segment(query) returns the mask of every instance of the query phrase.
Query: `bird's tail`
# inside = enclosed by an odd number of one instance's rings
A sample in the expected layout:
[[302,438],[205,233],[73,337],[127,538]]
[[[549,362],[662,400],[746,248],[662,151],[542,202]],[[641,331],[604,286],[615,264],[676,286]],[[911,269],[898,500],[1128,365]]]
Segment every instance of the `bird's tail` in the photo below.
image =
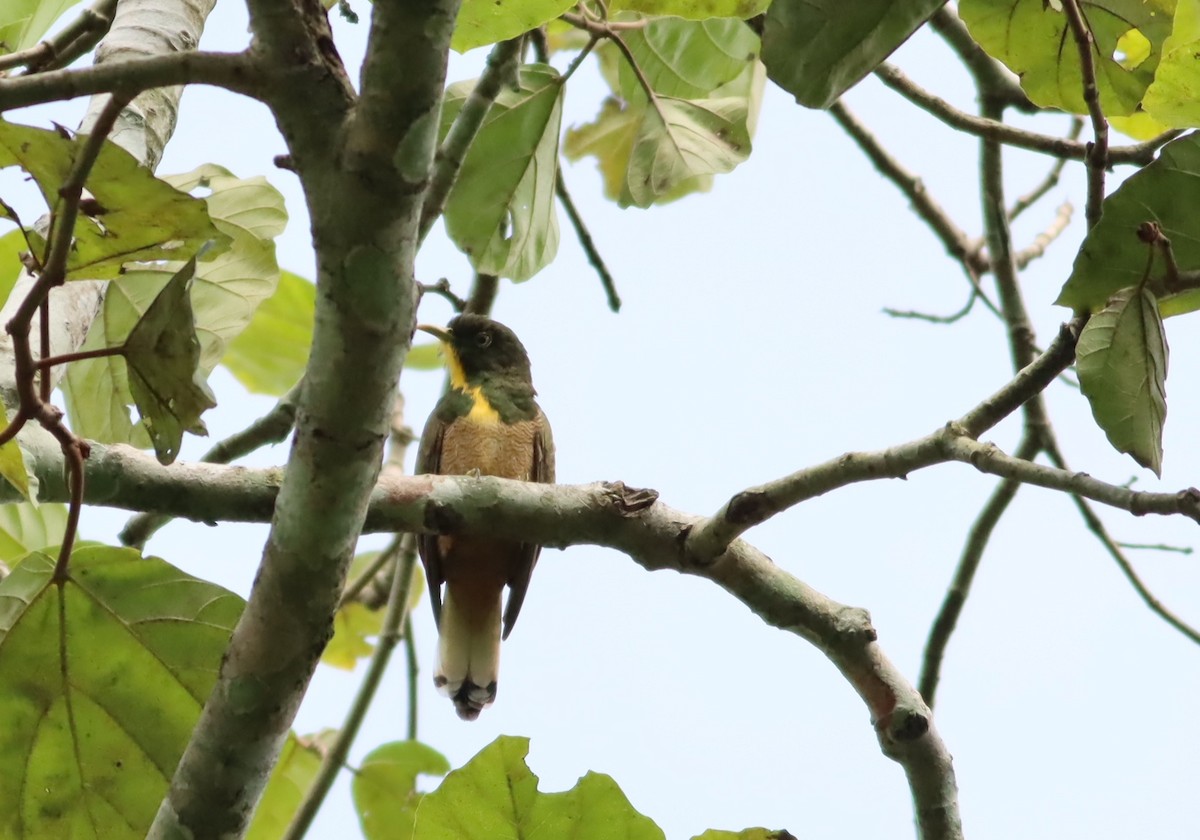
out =
[[438,658],[434,681],[440,692],[452,698],[459,717],[465,720],[475,720],[483,708],[492,703],[496,696],[501,634],[501,604],[502,588],[457,587],[452,581],[447,588],[440,616]]

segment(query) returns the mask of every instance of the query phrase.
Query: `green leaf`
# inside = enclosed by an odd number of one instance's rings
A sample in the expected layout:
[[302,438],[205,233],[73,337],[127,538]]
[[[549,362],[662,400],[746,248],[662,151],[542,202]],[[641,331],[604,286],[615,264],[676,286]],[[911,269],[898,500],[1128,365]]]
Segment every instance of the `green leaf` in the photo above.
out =
[[1153,294],[1143,287],[1126,289],[1114,295],[1106,307],[1091,318],[1081,334],[1077,346],[1077,369],[1081,389],[1090,402],[1095,419],[1117,451],[1129,454],[1141,465],[1161,476],[1163,426],[1166,414],[1165,382],[1168,365],[1168,349],[1157,302]]
[[529,743],[527,738],[501,736],[480,752],[467,765],[449,774],[436,791],[425,796],[416,815],[415,836],[423,838],[442,838],[458,840],[490,840],[497,837],[570,837],[574,840],[606,840],[617,836],[629,840],[662,840],[664,835],[652,821],[635,811],[614,781],[608,776],[589,772],[569,791],[545,795],[537,790],[538,780],[525,763]]
[[[1137,237],[1138,227],[1145,222],[1156,222],[1171,241],[1176,262],[1183,271],[1200,269],[1200,191],[1196,188],[1200,174],[1200,137],[1193,135],[1176,140],[1164,147],[1155,161],[1129,178],[1105,200],[1100,221],[1087,235],[1075,260],[1073,270],[1055,303],[1075,309],[1099,310],[1117,290],[1140,284],[1147,265],[1148,246]],[[1191,290],[1161,300],[1162,315],[1167,316],[1200,309],[1200,290]],[[1160,259],[1156,258],[1153,288],[1160,289],[1165,270]]]
[[648,207],[697,177],[728,172],[749,156],[750,140],[747,125],[747,102],[739,97],[702,100],[686,100],[657,96],[647,107],[631,151],[620,204]]
[[322,653],[320,661],[324,664],[347,671],[353,670],[360,658],[369,656],[376,650],[372,639],[378,636],[382,629],[384,615],[382,610],[372,610],[362,603],[351,602],[337,609],[334,618],[334,634]]
[[26,242],[20,230],[13,230],[0,237],[0,308],[4,305],[21,273],[23,267],[19,255],[27,250]]
[[762,42],[762,56],[770,78],[805,106],[825,109],[876,67],[915,32],[944,3],[939,0],[867,0],[849,6],[841,0],[774,0],[766,14]]
[[1153,80],[1143,99],[1143,107],[1157,122],[1169,127],[1200,127],[1200,70],[1197,66],[1196,56],[1200,49],[1200,0],[1177,0],[1171,35],[1165,41],[1162,47],[1162,56]]
[[435,370],[442,367],[441,352],[440,344],[435,342],[411,346],[405,361],[405,368],[419,370]]
[[0,562],[11,566],[31,552],[58,545],[62,542],[67,518],[67,508],[64,504],[43,503],[36,506],[27,502],[0,505]]
[[[574,161],[588,154],[596,157],[603,180],[605,196],[624,206],[668,203],[690,193],[706,191],[711,187],[714,172],[729,170],[723,166],[712,166],[712,157],[688,157],[683,168],[665,167],[659,174],[673,172],[671,179],[660,185],[667,187],[660,193],[653,189],[654,181],[646,184],[644,167],[651,151],[662,155],[662,159],[651,163],[678,161],[680,149],[674,127],[669,131],[664,130],[663,115],[675,116],[679,110],[674,99],[657,96],[652,106],[643,96],[614,96],[606,99],[597,118],[590,124],[568,130],[564,144],[564,153]],[[733,156],[733,166],[747,156],[762,97],[765,71],[760,61],[741,62],[739,72],[733,79],[711,90],[710,99],[689,103],[701,112],[715,104],[733,117],[732,131],[725,120],[717,120],[717,134],[705,133],[698,138],[703,142],[716,142],[716,157],[724,157],[729,139],[739,148]],[[632,167],[634,147],[640,142],[638,168]],[[622,83],[614,79],[609,82],[619,91]],[[707,79],[705,84],[726,74],[722,73]],[[695,32],[703,32],[694,24],[689,24]],[[672,83],[669,75],[664,77],[669,87]]]
[[564,153],[570,160],[577,160],[587,155],[595,156],[602,176],[605,197],[615,201],[619,200],[624,192],[630,156],[644,113],[644,107],[627,106],[615,97],[607,97],[602,104],[600,112],[593,122],[583,126],[568,129],[564,142]]
[[611,14],[621,11],[638,12],[647,15],[657,15],[672,16],[694,20],[703,20],[711,18],[737,18],[743,20],[753,17],[767,10],[772,0],[614,0],[607,5]]
[[426,833],[414,834],[417,807],[424,795],[415,791],[417,775],[443,776],[451,770],[446,758],[430,747],[417,741],[399,741],[381,745],[365,757],[352,781],[352,794],[365,837],[369,840],[412,840],[416,837],[427,837]]
[[0,446],[0,476],[16,489],[28,500],[36,503],[36,492],[31,493],[31,474],[26,465],[23,453],[18,444],[17,440],[13,439]]
[[310,350],[315,309],[315,287],[313,283],[291,272],[282,270],[276,292],[258,307],[246,328],[230,342],[222,362],[246,389],[253,393],[281,396],[299,381],[304,371]]
[[245,836],[246,840],[276,840],[283,835],[307,792],[311,787],[322,761],[321,753],[310,738],[297,738],[293,733],[289,732],[278,761],[273,769]]
[[117,840],[144,837],[217,675],[222,655],[243,605],[240,598],[214,585],[186,575],[159,559],[140,556],[135,550],[83,545],[75,549],[68,579],[57,585],[53,579],[54,560],[43,554],[31,555],[0,583],[0,717],[5,722],[0,740],[0,775],[22,783],[0,785],[0,837]]
[[517,37],[557,17],[574,5],[573,0],[523,0],[519,2],[500,2],[496,0],[462,0],[451,41],[451,48],[461,53],[477,47]]
[[177,456],[184,431],[204,435],[208,433],[200,417],[217,403],[199,368],[200,344],[196,334],[190,294],[190,288],[196,265],[194,258],[175,274],[131,331],[123,347],[129,378],[129,385],[143,422],[149,433],[159,461],[164,464],[171,464]]
[[0,7],[0,54],[19,51],[35,46],[42,37],[65,10],[76,4],[80,0],[6,0]]
[[[212,165],[167,179],[183,187],[211,190],[205,200],[216,224],[230,239],[230,248],[213,259],[198,263],[191,296],[201,350],[200,368],[207,374],[221,360],[228,342],[240,333],[250,321],[258,305],[272,294],[280,277],[273,242],[259,236],[272,236],[281,231],[286,219],[282,196],[262,178],[239,179]],[[127,408],[132,402],[124,360],[113,357],[71,363],[61,385],[74,431],[82,436],[107,443],[120,442],[145,447],[151,445],[145,430],[131,421]],[[128,271],[109,287],[99,316],[94,320],[82,350],[121,346],[132,328],[181,264],[167,264],[161,267],[145,267]]]
[[[999,59],[1020,77],[1022,87],[1035,104],[1085,114],[1079,54],[1065,14],[1042,0],[963,0],[958,11],[975,39],[990,54]],[[1127,116],[1135,112],[1155,74],[1164,41],[1169,36],[1175,0],[1082,0],[1081,7],[1094,42],[1093,59],[1102,108],[1108,116]],[[1123,51],[1133,44],[1141,44],[1132,57]]]
[[[445,217],[447,232],[478,272],[498,275],[521,281],[531,277],[554,258],[560,237],[555,209],[555,190],[563,87],[557,71],[546,65],[521,66],[517,90],[505,86],[500,92],[465,157],[458,178],[447,199]],[[450,87],[443,110],[442,128],[445,133],[472,87],[460,84]]]
[[[758,57],[759,39],[741,20],[725,18],[696,22],[673,18],[651,20],[645,27],[624,32],[623,38],[652,89],[658,94],[686,99],[709,97],[715,89],[735,79]],[[620,91],[626,101],[644,99],[645,95],[635,74],[626,60],[619,63]]]
[[[75,238],[67,264],[67,279],[103,279],[116,277],[124,265],[133,261],[184,260],[195,254],[206,242],[213,242],[219,252],[228,241],[211,221],[205,203],[157,178],[122,148],[106,140],[85,184],[94,199],[92,216],[80,212],[75,227]],[[57,132],[0,121],[0,167],[18,165],[33,177],[51,210],[60,205],[59,189],[67,177],[80,147],[78,141],[65,138]]]

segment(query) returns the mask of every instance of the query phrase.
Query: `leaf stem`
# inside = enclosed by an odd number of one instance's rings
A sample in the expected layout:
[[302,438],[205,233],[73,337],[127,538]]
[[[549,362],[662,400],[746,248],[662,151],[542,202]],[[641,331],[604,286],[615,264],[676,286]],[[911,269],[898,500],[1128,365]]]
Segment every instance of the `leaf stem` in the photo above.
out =
[[122,345],[114,347],[100,348],[84,351],[80,351],[52,356],[47,355],[37,361],[36,365],[39,370],[46,370],[54,366],[77,361],[121,355],[124,353],[125,347]]

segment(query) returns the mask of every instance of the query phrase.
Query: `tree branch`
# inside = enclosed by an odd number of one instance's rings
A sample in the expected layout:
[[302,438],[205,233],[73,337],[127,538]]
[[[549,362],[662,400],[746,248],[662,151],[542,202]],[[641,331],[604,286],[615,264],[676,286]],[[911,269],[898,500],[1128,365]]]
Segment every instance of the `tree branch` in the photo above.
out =
[[[948,460],[939,447],[945,428],[919,439],[875,453],[850,453],[770,482],[737,493],[713,516],[703,521],[688,534],[685,550],[701,562],[717,558],[733,540],[750,528],[794,505],[847,484],[880,478],[900,478],[915,470]],[[1005,386],[949,426],[972,438],[978,437],[1047,387],[1072,361],[1081,321],[1077,319],[1063,326],[1053,343],[1036,361],[1023,369]]]
[[1105,174],[1108,164],[1108,124],[1101,108],[1093,52],[1094,46],[1090,30],[1077,0],[1063,0],[1063,7],[1078,50],[1081,65],[1082,93],[1093,126],[1094,140],[1088,147],[1085,159],[1088,175],[1086,214],[1088,229],[1092,228],[1099,222],[1105,191]]
[[416,292],[414,270],[421,210],[435,150],[449,43],[458,7],[457,0],[378,0],[374,5],[358,100],[333,45],[321,4],[251,0],[255,45],[275,61],[270,102],[307,197],[317,261],[317,292],[312,345],[298,405],[295,435],[255,585],[232,637],[217,680],[150,830],[149,838],[240,836],[245,828],[327,641],[343,583],[382,462],[394,395],[413,329]]
[[[1139,577],[1121,548],[1109,534],[1102,521],[1085,499],[1076,493],[1072,497],[1088,530],[1092,532],[1149,609],[1186,637],[1195,643],[1200,644],[1200,632],[1185,622],[1164,606]],[[1068,469],[1065,461],[1056,443],[1052,443],[1044,448],[1052,463],[1063,471]]]
[[1032,103],[1011,73],[996,59],[987,54],[972,37],[961,19],[952,7],[944,5],[930,17],[929,24],[947,43],[956,53],[973,77],[982,98],[986,98],[999,107],[1013,107],[1025,113],[1035,113],[1043,109]]
[[[1077,141],[1022,130],[994,119],[974,116],[958,109],[915,84],[896,68],[883,62],[874,73],[886,85],[899,93],[911,102],[952,127],[976,136],[992,139],[1003,144],[1073,160],[1085,160],[1088,153],[1088,144]],[[1109,164],[1129,164],[1144,166],[1151,162],[1159,148],[1182,134],[1184,130],[1172,130],[1142,143],[1111,148],[1108,154]]]
[[960,263],[975,293],[994,313],[999,314],[999,310],[986,296],[979,284],[979,275],[988,270],[988,260],[983,258],[966,233],[962,231],[929,193],[921,179],[906,169],[888,153],[878,141],[840,100],[829,107],[829,112],[859,147],[880,173],[893,183],[909,200],[918,217],[922,219],[942,243],[948,254]]
[[[257,419],[246,428],[215,444],[200,460],[205,463],[228,464],[262,447],[282,442],[294,427],[296,411],[296,400],[299,390],[299,384],[280,399],[268,413]],[[170,522],[170,517],[152,514],[140,513],[130,518],[118,536],[122,544],[142,549],[146,543],[157,531]]]
[[[1002,481],[982,508],[971,527],[953,578],[933,623],[924,649],[922,669],[917,685],[922,696],[932,709],[935,705],[935,697],[945,652],[970,592],[974,577],[987,545],[995,528],[1015,497],[1022,483],[1013,477]],[[1026,433],[1014,456],[1029,461],[1041,450],[1041,440]]]
[[259,99],[264,98],[265,90],[256,65],[246,53],[231,53],[188,51],[164,55],[157,55],[77,69],[64,69],[0,79],[0,111],[97,94],[110,93],[131,96],[150,89],[195,84],[213,85]]
[[95,0],[91,7],[83,10],[66,26],[50,38],[22,51],[0,56],[0,71],[23,66],[28,74],[66,66],[95,47],[111,26],[118,0]]

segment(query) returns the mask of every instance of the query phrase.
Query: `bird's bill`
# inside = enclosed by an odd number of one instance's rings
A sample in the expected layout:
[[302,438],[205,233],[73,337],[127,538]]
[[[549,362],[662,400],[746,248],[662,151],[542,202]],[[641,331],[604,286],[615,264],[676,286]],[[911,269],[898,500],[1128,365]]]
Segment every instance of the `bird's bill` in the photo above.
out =
[[418,324],[416,329],[430,334],[445,343],[452,343],[452,335],[446,328],[439,326],[427,324]]

